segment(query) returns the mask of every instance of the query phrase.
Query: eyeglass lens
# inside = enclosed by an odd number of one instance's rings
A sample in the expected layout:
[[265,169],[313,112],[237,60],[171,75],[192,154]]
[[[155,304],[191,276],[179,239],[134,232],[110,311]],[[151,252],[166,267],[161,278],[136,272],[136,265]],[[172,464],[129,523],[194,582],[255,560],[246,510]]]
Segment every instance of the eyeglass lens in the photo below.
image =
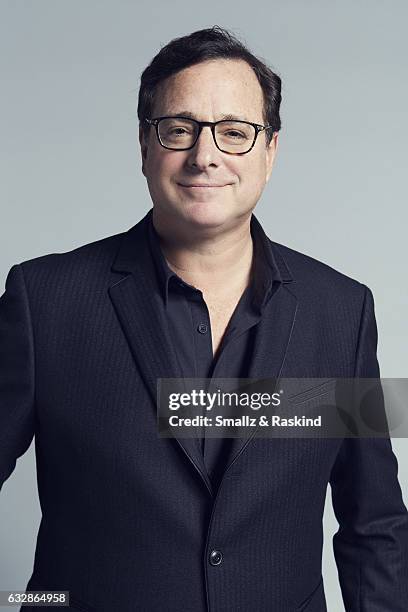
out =
[[[234,121],[222,121],[215,126],[215,137],[218,147],[224,151],[234,153],[239,153],[246,152],[251,147],[255,137],[255,129],[253,125]],[[197,124],[187,119],[179,118],[167,118],[160,120],[158,129],[160,139],[163,145],[169,148],[176,149],[186,149],[193,146],[197,138],[198,128]]]

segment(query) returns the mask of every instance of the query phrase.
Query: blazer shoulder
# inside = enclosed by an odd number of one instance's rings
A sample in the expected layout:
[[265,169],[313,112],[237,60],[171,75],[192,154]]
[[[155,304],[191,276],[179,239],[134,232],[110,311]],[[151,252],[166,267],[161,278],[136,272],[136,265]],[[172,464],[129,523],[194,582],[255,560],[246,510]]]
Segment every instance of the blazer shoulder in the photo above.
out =
[[365,284],[356,279],[351,277],[336,269],[326,263],[316,259],[309,255],[302,253],[287,246],[271,241],[273,251],[277,251],[284,260],[292,275],[294,281],[297,287],[305,291],[326,296],[331,296],[335,299],[345,299],[356,298],[359,300],[364,299],[367,288]]
[[50,253],[19,262],[27,284],[47,284],[49,289],[53,286],[70,285],[71,282],[83,282],[89,287],[97,288],[100,283],[109,280],[111,276],[110,268],[126,231],[124,231],[79,246],[68,251]]

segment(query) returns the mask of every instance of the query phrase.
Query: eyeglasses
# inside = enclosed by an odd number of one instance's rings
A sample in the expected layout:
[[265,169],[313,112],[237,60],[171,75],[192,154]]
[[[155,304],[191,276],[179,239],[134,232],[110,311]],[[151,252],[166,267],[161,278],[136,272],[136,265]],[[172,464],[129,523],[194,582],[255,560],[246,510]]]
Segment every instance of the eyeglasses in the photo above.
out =
[[188,150],[193,148],[199,137],[204,126],[210,126],[215,144],[220,151],[230,154],[241,155],[249,152],[253,147],[260,132],[274,127],[238,120],[222,120],[214,122],[202,122],[189,118],[177,116],[165,116],[152,119],[144,118],[148,124],[155,126],[158,140],[162,147],[172,150]]

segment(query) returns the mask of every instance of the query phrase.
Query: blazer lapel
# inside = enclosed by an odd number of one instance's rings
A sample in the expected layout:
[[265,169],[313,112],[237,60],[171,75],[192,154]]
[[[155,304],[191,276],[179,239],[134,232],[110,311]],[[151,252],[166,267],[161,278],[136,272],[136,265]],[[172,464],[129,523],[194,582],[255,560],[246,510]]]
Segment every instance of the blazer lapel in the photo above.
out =
[[[274,283],[273,294],[257,326],[254,347],[253,358],[248,371],[248,378],[257,379],[274,379],[279,380],[285,363],[285,359],[289,349],[293,331],[295,325],[298,302],[292,283],[293,279],[291,274],[278,250],[271,242],[273,257],[276,268],[276,279]],[[243,451],[254,437],[259,428],[257,426],[248,438],[234,438],[231,443],[231,450],[229,460],[225,470],[227,470]],[[261,409],[256,416],[262,414]]]
[[[151,209],[142,220],[125,234],[112,268],[112,271],[121,273],[122,278],[109,288],[109,294],[123,331],[135,361],[153,402],[155,409],[157,409],[157,378],[181,378],[182,376],[169,332],[163,301],[154,281],[155,270],[147,242],[147,222]],[[178,438],[174,430],[174,435],[182,449],[200,475],[208,489],[212,493],[211,483],[206,470],[202,453],[197,439]]]

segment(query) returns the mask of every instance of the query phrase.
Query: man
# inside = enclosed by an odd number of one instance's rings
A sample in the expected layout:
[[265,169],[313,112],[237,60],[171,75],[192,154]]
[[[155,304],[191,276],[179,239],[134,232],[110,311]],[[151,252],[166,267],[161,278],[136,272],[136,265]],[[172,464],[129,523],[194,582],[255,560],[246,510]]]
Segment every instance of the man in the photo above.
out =
[[279,138],[280,78],[226,31],[214,26],[166,44],[142,75],[138,109],[143,170],[154,206],[131,230],[61,254],[47,255],[12,267],[0,305],[1,363],[1,475],[4,482],[35,434],[38,481],[42,513],[33,573],[26,589],[69,590],[70,610],[180,612],[294,611],[321,612],[327,609],[321,573],[322,520],[327,484],[331,485],[334,509],[340,525],[333,544],[346,611],[401,612],[408,610],[408,517],[397,478],[397,464],[389,439],[212,439],[160,438],[156,431],[156,385],[159,378],[378,377],[373,296],[367,287],[306,256],[269,240],[253,212],[272,171]]

